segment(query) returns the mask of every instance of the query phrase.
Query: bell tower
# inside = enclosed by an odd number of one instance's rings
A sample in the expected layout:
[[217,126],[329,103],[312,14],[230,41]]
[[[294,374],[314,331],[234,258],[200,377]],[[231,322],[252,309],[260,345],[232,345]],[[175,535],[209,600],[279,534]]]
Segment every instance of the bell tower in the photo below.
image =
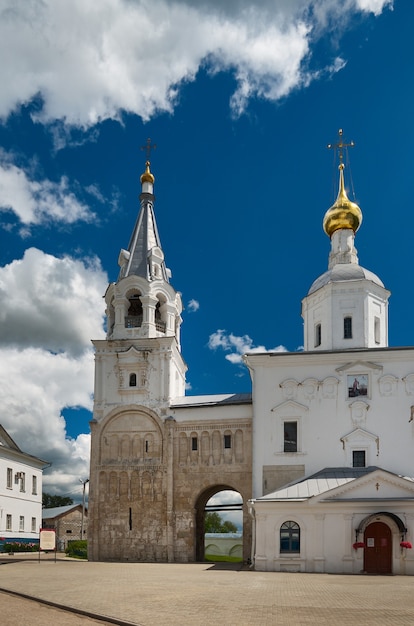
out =
[[171,272],[166,266],[155,217],[154,208],[155,197],[153,191],[155,177],[150,170],[150,161],[147,159],[141,179],[140,208],[128,247],[120,251],[118,261],[120,269],[117,281],[109,285],[105,295],[107,322],[107,339],[93,342],[96,350],[94,419],[98,420],[117,404],[137,404],[158,409],[168,406],[170,399],[185,395],[185,378],[186,366],[181,354],[180,332],[182,305],[181,296],[170,284]]
[[331,248],[327,271],[315,280],[302,302],[302,316],[304,320],[304,350],[340,350],[364,348],[388,347],[388,300],[390,293],[375,274],[359,265],[357,253],[354,243],[356,233],[362,223],[362,213],[360,207],[348,198],[345,187],[343,155],[348,146],[353,146],[353,142],[345,144],[340,129],[338,142],[334,145],[328,145],[338,150],[339,160],[339,188],[336,201],[326,212],[323,222],[324,231],[331,239]]

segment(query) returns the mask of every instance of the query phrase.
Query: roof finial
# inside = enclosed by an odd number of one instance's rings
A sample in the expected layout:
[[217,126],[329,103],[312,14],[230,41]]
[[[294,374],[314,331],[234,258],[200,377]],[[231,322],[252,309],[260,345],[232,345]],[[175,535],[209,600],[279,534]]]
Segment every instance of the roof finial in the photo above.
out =
[[151,138],[147,138],[146,144],[142,146],[141,145],[141,150],[145,150],[146,152],[146,160],[149,161],[151,153],[151,150],[155,150],[157,146],[155,145],[157,144],[151,144]]
[[342,129],[338,130],[338,143],[326,145],[330,149],[337,150],[340,163],[338,167],[339,171],[339,188],[337,198],[334,204],[326,213],[323,222],[323,228],[330,238],[336,230],[351,229],[356,233],[362,221],[362,213],[360,207],[355,203],[350,201],[346,193],[344,181],[344,170],[345,166],[343,162],[344,156],[344,150],[355,145],[353,141],[348,143],[344,142]]
[[346,151],[348,147],[354,147],[354,142],[350,141],[349,143],[345,143],[343,139],[343,130],[339,128],[338,133],[338,142],[334,144],[328,144],[327,147],[329,149],[333,149],[338,151],[338,155],[340,163],[340,169],[343,169],[344,148]]
[[[145,145],[141,146],[141,150],[146,150],[146,170],[141,176],[140,180],[141,184],[148,183],[153,184],[155,179],[153,175],[150,170],[150,161],[149,161],[151,150],[154,150],[156,148],[156,144],[151,144],[151,140],[152,139],[148,138]],[[151,194],[152,192],[152,186],[151,188]]]

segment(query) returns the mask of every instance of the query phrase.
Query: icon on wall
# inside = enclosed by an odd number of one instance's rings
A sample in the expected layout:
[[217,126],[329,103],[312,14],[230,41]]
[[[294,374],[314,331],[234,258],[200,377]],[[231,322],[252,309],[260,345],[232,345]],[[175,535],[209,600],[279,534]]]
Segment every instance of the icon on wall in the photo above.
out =
[[347,377],[348,397],[352,398],[362,396],[368,396],[368,375],[362,374],[364,375],[348,375]]

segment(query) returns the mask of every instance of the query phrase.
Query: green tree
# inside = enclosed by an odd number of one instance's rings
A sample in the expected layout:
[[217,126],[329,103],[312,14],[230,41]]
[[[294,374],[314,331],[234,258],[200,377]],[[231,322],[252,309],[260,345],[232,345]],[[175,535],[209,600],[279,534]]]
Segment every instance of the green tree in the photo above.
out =
[[73,504],[73,500],[70,496],[65,496],[53,495],[43,492],[42,497],[42,504],[43,508],[51,508],[63,506],[67,506]]
[[237,526],[232,522],[228,520],[223,521],[220,515],[216,512],[207,512],[205,515],[205,533],[226,533],[237,532]]

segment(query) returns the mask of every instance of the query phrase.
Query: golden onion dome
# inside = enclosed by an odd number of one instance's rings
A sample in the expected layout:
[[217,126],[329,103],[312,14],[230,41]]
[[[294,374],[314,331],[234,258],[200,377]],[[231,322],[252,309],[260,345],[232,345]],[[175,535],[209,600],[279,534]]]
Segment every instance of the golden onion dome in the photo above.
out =
[[335,231],[341,229],[352,229],[355,233],[361,225],[362,219],[362,212],[359,206],[355,203],[350,201],[346,193],[344,183],[344,165],[342,162],[339,166],[340,175],[338,196],[334,204],[329,208],[324,217],[323,224],[324,231],[330,238]]
[[153,184],[155,179],[154,175],[150,172],[150,161],[146,161],[146,168],[145,172],[141,175],[140,179],[141,185],[145,182],[149,182],[149,183]]

